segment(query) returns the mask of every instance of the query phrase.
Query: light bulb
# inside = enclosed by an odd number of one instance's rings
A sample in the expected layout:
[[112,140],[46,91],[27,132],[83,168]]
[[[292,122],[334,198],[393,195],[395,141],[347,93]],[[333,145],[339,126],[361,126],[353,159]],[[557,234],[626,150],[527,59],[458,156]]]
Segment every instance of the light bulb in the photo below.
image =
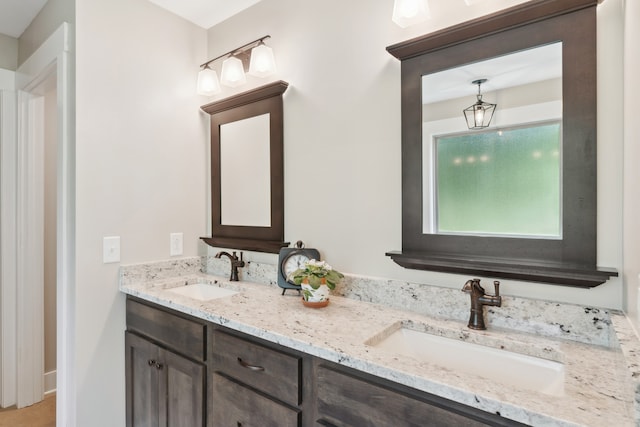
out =
[[250,63],[249,74],[258,77],[266,77],[275,73],[276,73],[276,66],[272,48],[263,44],[261,44],[252,49]]
[[198,73],[197,84],[197,93],[201,95],[210,96],[214,95],[220,92],[221,88],[218,79],[217,73],[213,70],[206,66]]
[[483,125],[485,112],[483,108],[481,106],[477,106],[475,112],[475,122],[476,126],[481,126]]
[[244,72],[244,68],[241,60],[237,58],[232,56],[223,61],[221,75],[221,84],[231,87],[236,87],[241,85],[246,82],[246,77]]

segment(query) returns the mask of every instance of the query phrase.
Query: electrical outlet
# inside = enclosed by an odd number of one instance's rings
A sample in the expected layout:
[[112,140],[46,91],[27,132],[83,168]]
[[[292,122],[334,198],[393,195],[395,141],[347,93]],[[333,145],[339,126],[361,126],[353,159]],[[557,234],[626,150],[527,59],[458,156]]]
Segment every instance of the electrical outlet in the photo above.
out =
[[120,262],[120,236],[114,236],[110,237],[103,237],[103,263],[113,263]]
[[170,233],[170,256],[177,256],[183,254],[183,233]]

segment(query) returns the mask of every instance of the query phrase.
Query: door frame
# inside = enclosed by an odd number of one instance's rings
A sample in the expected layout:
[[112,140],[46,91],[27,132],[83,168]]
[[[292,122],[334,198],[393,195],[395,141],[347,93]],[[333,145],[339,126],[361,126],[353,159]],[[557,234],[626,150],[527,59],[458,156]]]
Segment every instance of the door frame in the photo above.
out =
[[[62,426],[75,426],[75,420],[75,277],[75,152],[74,111],[73,58],[72,50],[73,42],[72,27],[67,23],[63,23],[16,71],[16,88],[19,92],[18,99],[18,150],[28,157],[37,142],[37,132],[33,133],[33,127],[43,118],[30,92],[55,74],[57,99],[57,215],[56,233],[57,267],[56,287],[57,375],[56,424]],[[31,194],[42,193],[42,183],[35,182],[38,172],[29,169],[29,163],[19,162],[23,167],[17,171],[17,234],[16,248],[18,287],[16,307],[20,307],[17,324],[29,325],[33,307],[27,298],[38,293],[37,280],[23,280],[29,277],[29,271],[42,249],[38,244],[38,237],[29,237],[24,242],[24,236],[29,236],[29,227],[37,227],[38,215],[29,215]],[[17,339],[18,354],[36,343],[19,333]],[[44,203],[41,197],[36,203]],[[19,355],[18,364],[22,361]]]

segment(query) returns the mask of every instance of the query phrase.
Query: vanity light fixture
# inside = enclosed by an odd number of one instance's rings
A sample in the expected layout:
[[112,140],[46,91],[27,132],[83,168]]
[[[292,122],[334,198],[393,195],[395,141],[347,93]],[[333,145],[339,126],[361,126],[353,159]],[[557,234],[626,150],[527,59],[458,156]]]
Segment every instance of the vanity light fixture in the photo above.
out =
[[430,18],[430,10],[427,0],[395,0],[393,10],[392,21],[396,23],[399,27],[405,28],[409,26],[423,22]]
[[201,70],[198,74],[197,85],[197,90],[198,94],[207,96],[211,96],[216,94],[221,91],[220,85],[216,71],[209,68],[207,63]]
[[[246,82],[245,69],[249,68],[249,74],[258,77],[266,77],[276,73],[276,67],[272,48],[264,44],[264,40],[271,37],[267,35],[208,61],[200,65],[201,69],[198,75],[197,93],[202,95],[211,96],[220,92],[220,83],[226,86],[233,87],[238,87]],[[216,71],[209,66],[215,62],[224,58],[221,69],[220,82],[218,79]]]
[[258,77],[266,77],[276,73],[277,70],[274,56],[272,48],[268,46],[261,40],[258,45],[252,49],[251,57],[250,61],[249,74]]
[[232,56],[223,61],[222,65],[221,78],[221,83],[226,86],[232,87],[236,87],[246,83],[246,78],[244,70],[243,62],[238,57]]
[[478,86],[477,102],[463,110],[464,115],[467,123],[468,129],[476,130],[477,129],[482,129],[488,127],[495,111],[497,104],[493,104],[482,101],[481,85],[489,80],[486,79],[477,79],[471,83]]

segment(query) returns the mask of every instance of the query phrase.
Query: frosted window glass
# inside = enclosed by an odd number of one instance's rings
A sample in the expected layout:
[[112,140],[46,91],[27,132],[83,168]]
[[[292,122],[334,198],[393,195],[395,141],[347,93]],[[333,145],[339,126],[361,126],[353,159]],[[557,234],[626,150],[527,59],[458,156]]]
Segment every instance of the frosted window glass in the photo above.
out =
[[438,233],[516,236],[551,238],[561,238],[561,126],[559,122],[538,124],[522,127],[437,137],[435,141],[436,169],[436,225]]

